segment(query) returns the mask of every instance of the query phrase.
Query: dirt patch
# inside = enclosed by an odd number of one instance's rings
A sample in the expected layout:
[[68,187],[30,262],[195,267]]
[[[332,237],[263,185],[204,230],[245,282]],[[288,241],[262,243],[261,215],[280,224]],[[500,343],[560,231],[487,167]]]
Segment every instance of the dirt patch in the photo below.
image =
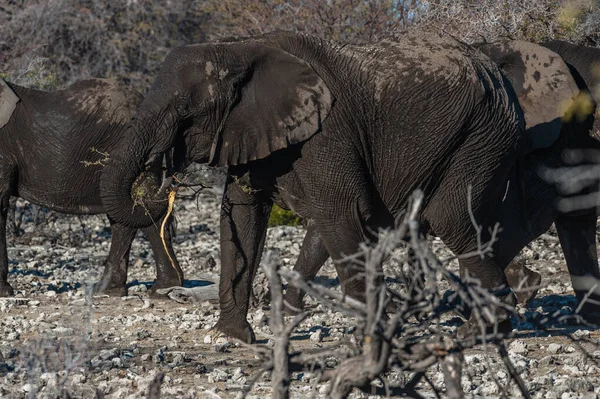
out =
[[[0,397],[15,398],[37,397],[44,398],[56,397],[64,389],[74,398],[94,397],[98,391],[108,398],[143,398],[157,375],[164,373],[161,392],[163,398],[198,398],[237,397],[261,369],[253,348],[222,339],[212,342],[206,337],[219,315],[218,305],[208,301],[195,304],[149,299],[146,292],[154,277],[152,253],[145,239],[136,239],[132,249],[130,275],[130,296],[122,298],[88,297],[89,284],[99,277],[108,249],[108,223],[102,218],[57,217],[28,240],[8,246],[11,265],[9,278],[18,294],[15,299],[0,299]],[[515,320],[516,338],[508,342],[509,355],[533,396],[548,398],[594,397],[600,393],[600,350],[594,346],[600,340],[600,331],[576,325],[560,325],[548,331],[536,330],[535,325]],[[217,282],[220,267],[218,237],[219,198],[204,193],[199,201],[178,201],[176,250],[189,287]],[[528,266],[542,273],[544,286],[529,307],[519,310],[530,318],[560,312],[569,315],[576,303],[557,238],[552,231],[523,250]],[[354,319],[331,312],[308,298],[308,306],[313,312],[293,334],[292,349],[307,351],[339,344],[351,351],[356,341]],[[467,396],[499,397],[501,391],[495,381],[506,384],[508,376],[498,356],[492,351],[486,356],[481,348],[467,352],[462,385]],[[291,267],[297,258],[304,232],[303,226],[269,228],[267,247],[278,253],[283,264]],[[316,373],[293,372],[292,397],[325,396],[327,385],[316,383]],[[248,315],[260,343],[269,345],[268,307],[263,304]],[[270,396],[270,380],[263,374],[249,394],[254,397]],[[333,265],[329,261],[318,278],[321,284],[337,286]],[[441,368],[433,366],[428,374],[429,380],[438,387],[444,386]],[[438,328],[452,332],[462,322],[456,317],[443,320]],[[390,384],[405,381],[410,377],[396,370],[387,374]],[[259,273],[255,287],[258,298],[265,296],[265,278]],[[450,255],[439,239],[432,238],[430,242],[440,256]],[[427,397],[435,397],[430,387],[422,385],[418,392]],[[325,366],[334,366],[339,359],[333,357],[324,359]],[[351,397],[366,397],[364,393],[354,392]],[[517,394],[516,385],[508,391]]]

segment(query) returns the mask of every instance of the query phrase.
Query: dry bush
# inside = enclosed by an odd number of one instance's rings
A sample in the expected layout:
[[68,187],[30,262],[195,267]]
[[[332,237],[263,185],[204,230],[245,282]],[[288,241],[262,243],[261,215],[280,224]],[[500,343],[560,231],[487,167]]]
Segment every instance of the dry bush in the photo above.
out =
[[210,34],[219,37],[237,35],[254,35],[276,30],[285,30],[316,35],[326,38],[355,44],[376,41],[390,34],[401,26],[407,25],[422,5],[419,0],[332,0],[328,1],[314,0],[252,0],[244,2],[233,0],[209,0],[209,9],[214,18]]
[[93,0],[24,0],[19,2],[14,1],[0,9],[0,21],[0,70],[10,79],[23,70],[37,57],[47,59],[48,67],[54,69],[59,87],[87,77],[110,77],[119,79],[140,90],[145,90],[152,81],[163,59],[173,47],[184,44],[204,41],[204,26],[208,17],[195,0],[169,2],[146,0],[117,0],[113,1]]
[[520,39],[538,42],[551,39],[561,39],[592,46],[600,44],[600,34],[598,30],[600,22],[600,7],[596,0],[436,0],[424,3],[424,7],[418,15],[415,21],[418,25],[435,27],[446,31],[468,42],[492,41],[503,38]]
[[[461,379],[463,367],[468,368],[469,364],[463,364],[465,351],[481,344],[491,371],[489,358],[497,354],[505,368],[506,381],[493,377],[501,397],[531,397],[527,387],[513,363],[506,347],[506,339],[513,337],[514,333],[503,333],[497,330],[499,313],[510,314],[535,326],[538,330],[545,331],[568,321],[582,322],[578,315],[566,315],[559,312],[541,317],[518,314],[513,307],[502,302],[498,296],[481,287],[480,282],[469,277],[462,279],[448,270],[448,264],[452,259],[440,259],[435,256],[428,242],[419,235],[417,217],[423,198],[421,192],[416,192],[404,218],[394,230],[383,232],[377,245],[362,245],[359,253],[347,258],[363,269],[366,282],[366,303],[354,300],[335,290],[304,281],[298,273],[280,266],[273,253],[267,253],[262,265],[271,285],[271,313],[269,325],[273,334],[272,345],[258,345],[252,346],[264,364],[245,391],[247,395],[256,381],[265,371],[270,373],[274,398],[289,398],[290,376],[291,371],[307,371],[318,375],[317,382],[329,382],[327,397],[346,398],[355,388],[369,394],[408,396],[418,398],[424,397],[417,385],[428,387],[439,397],[463,398]],[[326,308],[356,318],[356,346],[340,344],[310,351],[295,351],[290,349],[290,340],[293,331],[310,313],[305,312],[285,321],[283,310],[282,280],[314,297]],[[468,339],[457,339],[456,333],[443,326],[443,322],[460,310],[463,305],[469,306],[483,333]],[[404,266],[394,270],[394,279],[406,282],[403,289],[397,290],[387,286],[383,278],[383,264],[397,248],[409,249],[413,255],[407,258]],[[436,386],[425,374],[439,363],[444,375],[444,386]],[[492,250],[498,225],[489,243],[482,243],[476,251],[462,256],[484,256]],[[387,380],[390,371],[403,373],[403,377],[392,382]],[[440,288],[439,279],[447,281],[451,290],[450,295]],[[386,317],[386,310],[391,301],[396,309]],[[337,359],[332,367],[324,360],[332,357]],[[591,353],[580,345],[580,350],[587,355]],[[594,350],[599,347],[591,341]]]
[[447,31],[467,41],[491,40],[500,37],[508,37],[538,40],[561,38],[590,45],[599,44],[600,9],[595,0],[434,0],[245,0],[186,0],[165,2],[160,0],[117,0],[109,2],[101,0],[9,0],[0,6],[0,75],[12,81],[41,88],[60,87],[86,77],[111,77],[119,79],[142,91],[148,88],[164,57],[175,46],[226,37],[257,34],[277,30],[285,30],[306,33],[353,44],[377,41],[410,26],[429,26]]

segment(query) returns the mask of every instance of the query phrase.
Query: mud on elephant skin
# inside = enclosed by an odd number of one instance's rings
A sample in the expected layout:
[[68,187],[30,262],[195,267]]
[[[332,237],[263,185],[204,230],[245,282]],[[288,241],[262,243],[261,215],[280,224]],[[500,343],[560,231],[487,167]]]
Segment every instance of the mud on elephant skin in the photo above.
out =
[[[313,221],[329,253],[335,261],[358,250],[360,242],[377,239],[371,232],[392,224],[416,188],[423,189],[427,200],[419,218],[427,222],[455,253],[460,254],[476,249],[477,242],[467,209],[468,186],[472,188],[472,209],[485,234],[500,218],[500,205],[523,138],[524,120],[517,100],[494,63],[477,51],[444,35],[418,32],[405,35],[397,42],[387,41],[365,46],[342,45],[312,37],[288,33],[269,34],[233,43],[191,45],[174,49],[166,58],[155,82],[139,108],[130,141],[142,144],[132,164],[143,165],[152,157],[172,148],[187,160],[230,168],[221,209],[221,237],[220,318],[215,329],[247,342],[255,337],[246,319],[251,287],[263,249],[269,212],[274,201]],[[470,272],[490,283],[490,289],[507,283],[502,268],[491,257],[469,263]],[[335,263],[343,291],[361,300],[365,282],[345,262]],[[102,177],[128,194],[128,183],[137,177],[137,168],[114,164],[112,173]],[[133,224],[114,200],[114,208],[106,210],[120,222]]]
[[[581,301],[599,276],[595,247],[596,214],[592,211],[573,213],[559,213],[555,205],[560,195],[552,184],[544,181],[540,173],[545,168],[555,168],[565,165],[562,155],[565,150],[577,148],[600,148],[600,137],[590,133],[595,104],[586,87],[577,82],[577,76],[572,76],[573,67],[565,63],[558,54],[536,44],[522,41],[505,41],[476,46],[497,64],[510,81],[522,107],[527,126],[525,153],[518,172],[519,176],[513,176],[504,204],[503,230],[496,248],[498,262],[504,269],[508,284],[513,289],[520,303],[525,304],[534,296],[541,281],[541,276],[527,268],[519,258],[510,259],[527,244],[548,230],[552,223],[556,223],[557,228],[575,291]],[[320,238],[315,225],[312,221],[308,227],[298,260],[294,268],[307,280],[312,280],[329,256],[326,247]],[[284,297],[291,313],[301,309],[304,292],[290,286]],[[580,313],[592,321],[599,308],[589,301]],[[581,75],[586,77],[591,75],[584,70]],[[588,59],[588,66],[594,64]],[[598,82],[591,82],[592,88]]]
[[[524,159],[513,181],[519,181],[518,186],[512,186],[522,192],[509,191],[505,200],[504,234],[500,233],[500,241],[497,245],[497,251],[507,252],[509,256],[499,257],[499,263],[503,265],[508,284],[516,294],[519,303],[526,304],[534,297],[541,282],[541,274],[529,270],[518,256],[508,261],[515,252],[548,230],[552,223],[556,224],[576,295],[581,302],[587,294],[588,298],[580,310],[580,314],[592,322],[600,320],[599,308],[595,303],[600,299],[599,292],[590,296],[590,290],[600,276],[598,268],[595,235],[597,214],[592,210],[574,213],[560,213],[555,206],[560,194],[551,183],[544,181],[541,173],[544,169],[564,166],[563,151],[573,149],[600,149],[600,135],[591,130],[592,122],[597,125],[599,121],[593,118],[596,98],[590,98],[590,91],[600,98],[600,70],[595,74],[587,70],[577,72],[576,68],[600,66],[600,51],[575,51],[579,58],[563,60],[559,55],[539,45],[522,41],[504,41],[491,44],[476,46],[496,62],[510,81],[522,107],[526,123],[526,142]],[[298,271],[306,280],[312,280],[329,256],[314,224],[310,223],[294,270]],[[304,292],[289,286],[284,298],[289,312],[294,313],[301,309]],[[585,64],[575,67],[567,61],[577,62],[581,60],[581,54],[587,55]],[[520,220],[514,215],[525,215],[524,220]],[[589,86],[581,81],[583,75]]]
[[[6,244],[6,220],[10,196],[18,196],[30,202],[59,212],[79,214],[101,214],[105,212],[100,195],[100,175],[105,164],[120,146],[127,133],[126,129],[142,98],[139,93],[111,80],[101,79],[88,79],[76,83],[62,90],[46,92],[23,87],[0,80],[0,191],[0,296],[14,295],[14,291],[8,282],[8,258]],[[115,222],[109,218],[112,231],[110,251],[104,270],[102,283],[97,286],[97,290],[114,295],[127,295],[127,270],[131,245],[137,230]],[[165,249],[158,229],[154,225],[143,229],[151,243],[156,262],[157,278],[154,289],[182,284],[183,276],[171,245],[172,228],[168,227],[165,236],[168,254]],[[156,185],[156,172],[149,170],[138,182],[139,187],[149,187]]]

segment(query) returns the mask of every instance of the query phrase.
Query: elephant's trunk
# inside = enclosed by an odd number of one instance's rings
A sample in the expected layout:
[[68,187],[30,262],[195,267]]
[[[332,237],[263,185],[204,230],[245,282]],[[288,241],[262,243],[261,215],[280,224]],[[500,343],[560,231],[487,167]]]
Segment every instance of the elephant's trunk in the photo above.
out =
[[113,222],[119,223],[134,228],[141,228],[154,224],[158,225],[168,206],[168,193],[172,178],[162,170],[162,159],[168,148],[158,149],[159,145],[156,141],[143,139],[143,131],[135,128],[128,134],[122,147],[114,154],[109,154],[109,160],[104,168],[100,182],[101,195],[105,211]]

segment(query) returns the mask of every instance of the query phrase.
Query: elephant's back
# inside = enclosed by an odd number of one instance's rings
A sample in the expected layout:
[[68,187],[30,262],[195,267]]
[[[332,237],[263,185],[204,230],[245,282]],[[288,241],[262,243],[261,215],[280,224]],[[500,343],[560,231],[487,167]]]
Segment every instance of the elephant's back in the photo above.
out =
[[141,94],[133,89],[112,79],[98,79],[96,78],[83,80],[75,83],[66,88],[63,92],[57,92],[57,95],[66,102],[67,106],[76,112],[93,116],[100,122],[117,123],[126,123],[132,118],[143,98]]
[[574,67],[576,75],[580,75],[587,87],[593,94],[595,100],[600,103],[600,49],[596,48],[576,45],[563,41],[556,40],[540,44],[561,56],[566,63]]
[[381,136],[386,140],[375,140],[372,146],[374,182],[380,195],[393,214],[403,210],[410,193],[418,187],[425,192],[426,198],[433,198],[445,180],[454,178],[452,174],[467,164],[491,165],[485,173],[492,175],[503,176],[524,143],[525,119],[516,94],[496,64],[487,56],[470,46],[443,35],[433,35],[420,37],[413,35],[402,37],[400,42],[380,45],[392,47],[403,62],[399,71],[383,85],[379,95],[386,111],[381,117],[386,121]]
[[[407,91],[415,91],[414,96],[418,97],[419,93],[433,90],[441,94],[445,93],[464,92],[476,101],[489,94],[491,90],[495,90],[495,96],[506,93],[499,89],[502,84],[502,76],[497,67],[490,59],[471,47],[447,35],[429,31],[415,30],[375,44],[360,46],[345,46],[341,51],[348,57],[353,59],[363,72],[367,73],[374,84],[376,100],[382,100],[386,95],[392,97]],[[505,95],[502,101],[506,106],[511,100]]]
[[[596,104],[600,104],[600,49],[591,47],[581,46],[558,40],[554,40],[540,44],[561,56],[564,61],[569,65],[572,74],[580,89],[589,91]],[[596,139],[600,139],[600,106],[597,106],[594,124],[594,130],[593,134]]]
[[27,126],[15,133],[14,141],[18,152],[15,156],[19,165],[18,186],[19,195],[34,203],[62,212],[73,213],[101,213],[102,207],[99,192],[99,177],[104,164],[121,141],[131,118],[135,113],[142,96],[138,93],[111,80],[99,79],[88,79],[76,83],[64,89],[51,92],[30,91],[21,94],[25,109]]

